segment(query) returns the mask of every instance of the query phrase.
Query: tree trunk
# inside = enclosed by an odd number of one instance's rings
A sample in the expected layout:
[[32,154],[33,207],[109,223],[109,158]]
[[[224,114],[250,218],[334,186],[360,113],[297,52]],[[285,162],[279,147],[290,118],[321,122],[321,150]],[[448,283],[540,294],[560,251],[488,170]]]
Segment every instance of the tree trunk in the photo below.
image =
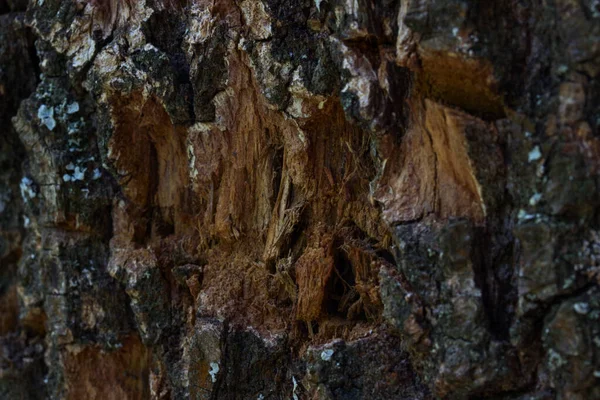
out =
[[592,0],[450,0],[101,0],[0,0],[0,398],[5,399],[577,399],[600,399],[600,179],[600,82],[600,2]]

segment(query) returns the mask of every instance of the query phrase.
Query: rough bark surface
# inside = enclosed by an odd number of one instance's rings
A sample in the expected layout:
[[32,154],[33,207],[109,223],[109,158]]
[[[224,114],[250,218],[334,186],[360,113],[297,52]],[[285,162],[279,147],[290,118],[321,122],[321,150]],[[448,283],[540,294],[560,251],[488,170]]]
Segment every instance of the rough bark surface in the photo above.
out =
[[0,399],[576,399],[600,399],[600,109],[600,2],[593,0],[188,0],[0,0]]

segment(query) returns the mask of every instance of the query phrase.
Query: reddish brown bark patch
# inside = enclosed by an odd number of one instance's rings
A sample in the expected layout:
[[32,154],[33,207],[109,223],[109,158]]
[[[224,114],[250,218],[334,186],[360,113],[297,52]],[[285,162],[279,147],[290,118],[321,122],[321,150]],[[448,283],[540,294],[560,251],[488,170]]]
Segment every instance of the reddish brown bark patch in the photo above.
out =
[[0,335],[3,335],[15,329],[17,325],[19,308],[17,290],[16,285],[11,285],[0,298]]
[[497,86],[492,65],[487,61],[469,58],[458,54],[421,48],[419,52],[421,63],[421,68],[417,74],[417,84],[419,89],[425,96],[463,109],[487,117],[498,118],[504,116],[504,107],[502,98],[497,92]]
[[[148,237],[157,235],[156,229],[171,232],[189,232],[192,228],[187,224],[190,207],[188,203],[187,193],[188,179],[185,147],[186,131],[184,127],[173,125],[163,106],[154,98],[145,98],[138,92],[124,98],[118,97],[111,102],[115,129],[109,143],[109,158],[113,163],[119,177],[119,182],[126,197],[135,209],[133,213],[141,219],[136,221],[136,237]],[[151,228],[154,232],[147,232],[148,227],[144,224],[144,220],[153,209],[159,210],[160,216],[158,224]]]
[[65,379],[67,386],[67,393],[66,398],[72,400],[80,399],[91,400],[98,400],[145,399],[149,398],[148,378],[148,352],[141,342],[138,337],[131,337],[124,340],[121,348],[115,351],[105,352],[98,348],[90,346],[84,348],[79,351],[73,350],[63,352]]
[[321,316],[326,298],[326,287],[329,279],[335,267],[332,248],[333,244],[331,235],[324,233],[316,233],[314,240],[315,244],[305,251],[296,263],[296,274],[299,294],[296,315],[296,319],[308,322],[317,320]]
[[385,173],[376,193],[376,199],[383,203],[383,216],[390,223],[404,222],[418,220],[432,213],[444,219],[452,217],[467,217],[478,223],[482,223],[485,217],[485,208],[475,170],[469,155],[469,149],[465,134],[467,129],[484,133],[492,129],[488,124],[468,114],[425,100],[423,106],[414,104],[415,116],[399,148],[383,145],[387,148]]

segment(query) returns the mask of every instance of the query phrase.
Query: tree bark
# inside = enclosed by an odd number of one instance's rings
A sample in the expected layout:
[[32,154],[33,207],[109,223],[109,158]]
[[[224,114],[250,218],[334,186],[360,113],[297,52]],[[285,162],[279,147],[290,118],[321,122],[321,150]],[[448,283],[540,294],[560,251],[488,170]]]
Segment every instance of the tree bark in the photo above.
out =
[[599,102],[600,4],[592,0],[508,0],[504,1],[444,0],[89,0],[0,0],[0,361],[0,399],[22,399],[600,399],[600,199],[598,195],[600,164]]

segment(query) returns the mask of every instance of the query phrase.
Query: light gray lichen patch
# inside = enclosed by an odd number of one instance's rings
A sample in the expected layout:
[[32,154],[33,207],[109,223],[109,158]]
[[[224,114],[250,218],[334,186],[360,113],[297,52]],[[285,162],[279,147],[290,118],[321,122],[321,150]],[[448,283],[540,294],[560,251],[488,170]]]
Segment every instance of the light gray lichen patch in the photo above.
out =
[[293,400],[299,400],[299,398],[296,392],[298,385],[296,380],[294,376],[292,376],[292,380],[293,386],[292,396]]
[[527,213],[524,209],[520,209],[517,218],[521,221],[525,221],[530,220],[535,218],[535,216],[536,215]]
[[529,204],[532,206],[533,206],[537,205],[540,200],[541,200],[542,196],[543,195],[539,193],[535,193],[534,196],[533,194],[529,200]]
[[67,114],[73,114],[78,112],[80,108],[78,102],[74,101],[67,106],[67,111],[66,109]]
[[209,375],[210,373],[212,383],[215,383],[216,381],[216,377],[220,369],[219,364],[214,362],[212,362],[211,361],[210,366]]
[[531,162],[536,161],[540,159],[542,155],[541,154],[539,146],[536,146],[529,152],[528,157],[528,161]]
[[66,182],[73,181],[83,181],[85,177],[85,173],[88,169],[86,168],[81,169],[79,166],[75,166],[71,163],[66,166],[67,171],[68,170],[69,170],[73,171],[71,175],[67,174],[63,174],[63,180]]
[[37,116],[41,123],[47,127],[51,132],[55,128],[56,124],[54,117],[54,107],[49,107],[43,104],[38,108]]
[[32,186],[33,182],[30,178],[26,177],[21,178],[20,187],[21,196],[26,203],[28,199],[30,199],[35,198],[37,194]]
[[334,350],[332,349],[326,349],[321,352],[321,359],[324,361],[330,361],[334,353]]
[[574,304],[573,309],[579,314],[584,315],[588,313],[590,311],[589,304],[584,302],[579,302]]

